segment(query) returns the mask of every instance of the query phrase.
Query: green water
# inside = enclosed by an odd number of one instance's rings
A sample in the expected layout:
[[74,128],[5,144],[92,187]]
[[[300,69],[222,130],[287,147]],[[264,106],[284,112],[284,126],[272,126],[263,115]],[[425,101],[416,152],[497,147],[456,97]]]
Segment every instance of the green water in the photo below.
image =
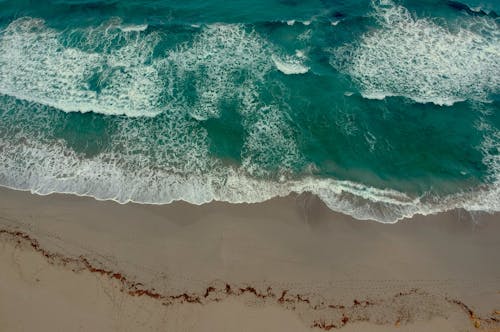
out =
[[498,211],[500,207],[499,179],[500,155],[500,32],[495,3],[484,4],[431,1],[234,1],[183,1],[48,1],[44,4],[0,0],[0,185],[41,193],[62,192],[115,200],[165,204],[179,199],[198,204],[214,200],[233,202],[257,202],[295,192],[315,192],[330,208],[360,218],[391,222],[416,213],[432,213],[453,208]]

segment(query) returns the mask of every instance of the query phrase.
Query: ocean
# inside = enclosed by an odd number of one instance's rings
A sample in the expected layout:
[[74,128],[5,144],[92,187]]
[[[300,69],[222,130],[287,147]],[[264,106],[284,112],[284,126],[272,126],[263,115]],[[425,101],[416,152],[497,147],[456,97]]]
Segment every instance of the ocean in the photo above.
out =
[[390,223],[418,214],[430,214],[458,208],[474,211],[500,211],[500,17],[500,2],[493,0],[448,1],[426,0],[393,1],[389,0],[258,0],[250,1],[192,0],[182,1],[0,0],[0,185],[44,195],[55,192],[91,196],[101,200],[161,204],[182,200],[198,205],[215,200],[235,203],[264,201],[274,197],[309,192],[318,196],[330,209],[358,218]]

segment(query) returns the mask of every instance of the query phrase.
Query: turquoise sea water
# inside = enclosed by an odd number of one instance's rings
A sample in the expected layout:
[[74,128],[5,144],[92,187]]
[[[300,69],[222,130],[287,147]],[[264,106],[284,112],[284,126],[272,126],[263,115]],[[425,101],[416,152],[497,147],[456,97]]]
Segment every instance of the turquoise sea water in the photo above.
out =
[[120,201],[165,204],[179,199],[198,204],[214,200],[233,202],[257,202],[292,193],[314,192],[332,209],[358,218],[390,222],[419,213],[427,214],[454,208],[487,211],[500,211],[500,23],[498,2],[473,0],[466,3],[450,1],[282,0],[234,1],[210,0],[168,1],[0,0],[0,185],[46,194],[53,192],[72,193]]

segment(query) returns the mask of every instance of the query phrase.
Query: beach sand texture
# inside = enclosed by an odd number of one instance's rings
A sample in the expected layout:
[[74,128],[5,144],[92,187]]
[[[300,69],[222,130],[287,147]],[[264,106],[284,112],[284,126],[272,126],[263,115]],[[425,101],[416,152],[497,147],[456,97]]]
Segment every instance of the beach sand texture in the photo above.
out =
[[101,202],[90,198],[56,194],[47,196],[38,196],[2,188],[0,192],[0,331],[306,331],[311,330],[374,331],[499,331],[500,314],[499,216],[452,211],[433,216],[419,216],[391,225],[357,220],[332,212],[312,195],[291,196],[257,204],[212,203],[196,206],[181,202],[162,206]]

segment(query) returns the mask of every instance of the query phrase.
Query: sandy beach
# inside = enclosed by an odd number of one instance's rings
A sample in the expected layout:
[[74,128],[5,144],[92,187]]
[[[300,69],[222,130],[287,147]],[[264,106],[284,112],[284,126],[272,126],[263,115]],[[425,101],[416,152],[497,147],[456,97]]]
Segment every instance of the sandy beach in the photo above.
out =
[[500,225],[499,215],[481,214],[453,211],[433,216],[420,216],[391,225],[368,221],[359,221],[331,211],[318,199],[310,195],[291,196],[257,204],[236,204],[214,203],[196,206],[180,202],[162,206],[101,202],[91,198],[57,194],[43,196],[2,188],[0,194],[0,331],[279,331],[314,331],[338,329],[345,331],[498,331],[500,327],[500,266],[498,262]]
[[500,332],[500,0],[309,0],[222,1],[218,0],[50,0],[42,1],[0,0],[0,332],[264,332],[392,332]]

